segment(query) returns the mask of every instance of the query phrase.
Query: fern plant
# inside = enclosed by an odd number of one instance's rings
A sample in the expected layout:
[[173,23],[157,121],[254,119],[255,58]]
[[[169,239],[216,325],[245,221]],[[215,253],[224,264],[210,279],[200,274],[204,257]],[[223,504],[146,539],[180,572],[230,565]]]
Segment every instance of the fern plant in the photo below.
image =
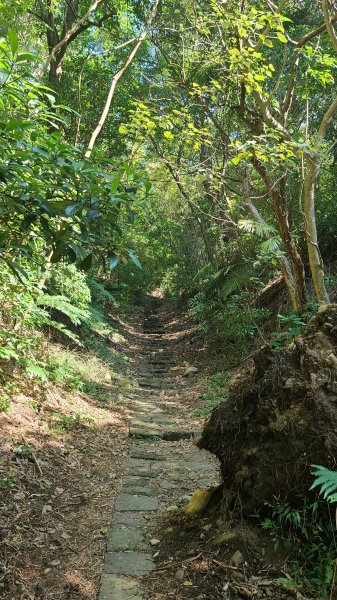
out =
[[248,219],[241,219],[238,224],[239,228],[245,232],[255,235],[260,238],[264,240],[261,245],[261,249],[264,253],[269,254],[274,254],[278,253],[281,249],[282,241],[275,228],[267,223],[260,223],[260,222]]
[[324,499],[331,503],[337,502],[337,471],[333,471],[319,465],[312,465],[315,469],[311,472],[315,477],[314,481],[310,489],[313,489],[320,486],[319,493],[323,495]]
[[37,306],[42,306],[56,310],[67,316],[74,325],[80,325],[81,323],[89,318],[89,313],[87,310],[78,307],[71,304],[67,297],[61,295],[57,295],[41,294],[35,301]]

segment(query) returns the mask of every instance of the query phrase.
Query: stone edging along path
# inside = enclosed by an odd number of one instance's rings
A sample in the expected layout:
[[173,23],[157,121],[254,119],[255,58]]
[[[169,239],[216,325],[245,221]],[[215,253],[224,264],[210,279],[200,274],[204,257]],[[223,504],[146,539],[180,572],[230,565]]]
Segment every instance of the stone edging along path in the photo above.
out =
[[176,511],[182,502],[187,502],[193,492],[198,488],[208,487],[219,483],[217,460],[208,453],[198,449],[193,443],[194,434],[186,427],[178,425],[171,415],[176,395],[184,385],[172,378],[171,369],[174,364],[174,348],[171,340],[165,339],[165,330],[158,313],[160,302],[153,298],[149,310],[144,319],[144,369],[139,374],[139,394],[134,403],[129,428],[130,435],[133,439],[121,491],[116,500],[111,530],[108,536],[104,567],[98,600],[144,600],[148,598],[142,590],[138,578],[156,568],[156,563],[153,556],[160,547],[160,540],[152,537],[154,515],[161,511]]

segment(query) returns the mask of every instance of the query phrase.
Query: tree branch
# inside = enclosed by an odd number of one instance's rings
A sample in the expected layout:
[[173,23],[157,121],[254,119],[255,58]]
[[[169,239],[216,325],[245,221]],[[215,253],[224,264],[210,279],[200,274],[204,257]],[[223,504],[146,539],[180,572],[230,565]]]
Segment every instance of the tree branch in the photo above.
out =
[[145,26],[138,38],[137,43],[132,50],[123,65],[113,77],[105,105],[99,121],[91,136],[85,156],[87,158],[89,158],[97,138],[105,122],[109,112],[113,96],[118,82],[134,59],[147,35],[152,24],[156,16],[160,2],[160,0],[155,0]]
[[[73,39],[80,33],[80,29],[83,24],[88,20],[90,16],[104,0],[95,0],[94,2],[85,15],[70,28],[65,35],[62,40],[57,43],[52,49],[39,75],[38,74],[38,79],[42,79],[46,73],[50,64],[57,52]],[[85,28],[90,27],[90,24],[86,27]]]
[[331,18],[330,17],[329,9],[327,0],[322,0],[322,5],[324,16],[325,25],[329,35],[331,41],[336,51],[337,51],[337,37],[333,27],[333,22]]

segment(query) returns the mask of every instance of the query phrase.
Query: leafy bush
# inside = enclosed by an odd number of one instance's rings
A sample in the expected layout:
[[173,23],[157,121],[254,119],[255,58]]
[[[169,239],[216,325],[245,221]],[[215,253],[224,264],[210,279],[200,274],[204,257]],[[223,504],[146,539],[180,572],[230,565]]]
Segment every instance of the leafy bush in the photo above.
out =
[[229,358],[229,364],[234,364],[239,359],[255,344],[256,334],[268,314],[267,309],[259,309],[248,304],[252,295],[248,292],[241,292],[240,294],[232,295],[225,305],[221,305],[217,300],[210,300],[204,292],[200,292],[189,301],[189,313],[191,318],[196,323],[199,330],[212,338],[212,345],[220,348],[222,353],[225,349],[226,354]]
[[52,295],[65,297],[70,304],[79,309],[87,309],[91,301],[91,291],[87,282],[87,278],[85,274],[77,269],[75,265],[60,263],[52,268],[47,282],[48,292]]
[[308,322],[312,318],[316,311],[318,306],[315,302],[308,304],[307,310],[300,314],[292,313],[285,315],[277,314],[281,330],[282,331],[271,333],[272,338],[271,345],[275,348],[280,348],[290,343],[294,337],[303,333]]
[[11,404],[9,397],[4,395],[1,395],[0,398],[0,412],[9,412]]

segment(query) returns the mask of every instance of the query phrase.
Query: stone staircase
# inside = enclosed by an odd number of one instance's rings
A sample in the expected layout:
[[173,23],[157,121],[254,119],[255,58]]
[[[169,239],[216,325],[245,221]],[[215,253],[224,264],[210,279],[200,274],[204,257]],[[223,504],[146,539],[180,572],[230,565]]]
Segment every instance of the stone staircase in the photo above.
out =
[[160,316],[161,302],[153,297],[144,317],[142,348],[142,359],[139,369],[139,393],[134,402],[128,431],[133,441],[131,447],[121,491],[116,500],[112,526],[108,539],[99,600],[144,600],[148,597],[142,589],[140,578],[157,567],[153,555],[161,542],[153,532],[156,521],[153,517],[160,511],[178,512],[180,504],[186,501],[196,488],[218,485],[218,468],[216,459],[205,451],[198,450],[192,442],[196,434],[176,418],[176,397],[187,384],[176,375],[174,342],[167,335]]

